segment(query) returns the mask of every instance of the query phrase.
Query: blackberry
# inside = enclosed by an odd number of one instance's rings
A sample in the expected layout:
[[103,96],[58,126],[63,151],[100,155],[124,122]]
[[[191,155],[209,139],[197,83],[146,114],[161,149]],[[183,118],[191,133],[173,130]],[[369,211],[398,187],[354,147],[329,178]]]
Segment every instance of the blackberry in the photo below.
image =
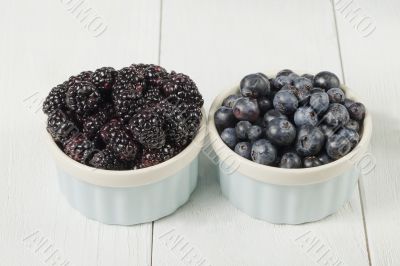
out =
[[194,137],[196,135],[200,125],[202,117],[201,109],[193,104],[181,104],[177,106],[167,104],[161,108],[164,119],[164,128],[167,136],[167,140],[175,145],[185,147]]
[[129,133],[124,130],[118,130],[112,136],[107,147],[114,152],[118,159],[123,160],[134,160],[138,152],[139,148],[139,144],[134,141],[130,135]]
[[165,133],[163,129],[163,122],[161,118],[157,113],[150,110],[146,110],[141,112],[134,115],[130,121],[130,128],[133,134],[133,137],[139,142],[147,149],[152,149],[161,148],[165,143]]
[[108,170],[124,170],[129,169],[129,164],[126,162],[119,160],[115,154],[112,150],[106,148],[106,149],[103,150],[93,155],[93,157],[90,161],[89,164],[94,167],[97,168]]
[[92,83],[102,92],[110,92],[115,82],[116,77],[117,73],[114,68],[110,67],[104,67],[97,69],[93,74],[91,78]]
[[102,139],[105,143],[109,143],[112,137],[119,131],[123,128],[123,122],[121,119],[115,118],[109,121],[100,129],[99,133]]
[[65,99],[66,97],[66,93],[68,89],[64,84],[60,84],[52,89],[49,94],[46,98],[43,104],[43,112],[48,115],[53,111],[58,109],[63,110],[67,109],[66,108],[66,103]]
[[148,84],[149,85],[156,88],[161,88],[163,84],[165,79],[169,76],[168,72],[163,68],[161,66],[150,64],[145,67],[144,74],[146,80]]
[[141,158],[137,166],[140,168],[144,168],[159,164],[175,156],[178,152],[175,147],[169,144],[165,144],[164,146],[159,149],[146,149],[144,150]]
[[95,147],[94,142],[89,139],[86,135],[82,134],[77,134],[70,139],[66,142],[64,150],[66,154],[74,160],[79,162],[83,164],[88,164],[89,161],[92,157],[96,150]]
[[155,87],[149,87],[144,93],[142,98],[139,101],[139,105],[140,103],[142,107],[148,107],[158,103],[163,100],[163,98],[159,90]]
[[139,98],[142,94],[146,87],[144,74],[143,71],[132,66],[130,67],[125,67],[118,71],[115,83],[116,89],[121,90],[119,89],[127,90],[131,91],[132,95],[133,95],[137,96],[134,98]]
[[197,105],[198,107],[202,107],[204,102],[203,98],[199,92],[197,87],[193,80],[191,80],[189,76],[179,73],[172,71],[168,80],[165,81],[161,89],[164,95],[167,97],[174,95],[180,100],[187,103],[191,103]]
[[101,102],[101,96],[99,92],[96,88],[92,83],[86,81],[82,81],[74,84],[68,90],[66,94],[66,102],[67,106],[70,110],[74,111],[78,114],[88,114],[97,109]]
[[132,117],[142,106],[144,101],[140,98],[139,97],[136,91],[132,90],[118,89],[114,89],[112,97],[113,97],[113,101],[116,113],[117,116],[121,118],[125,121],[129,121]]
[[90,137],[94,137],[106,123],[112,114],[113,110],[108,105],[101,110],[97,113],[86,118],[83,122],[83,132],[89,136]]
[[59,110],[56,110],[49,114],[47,122],[47,130],[56,142],[60,143],[63,145],[67,139],[68,139],[73,135],[80,131],[79,130],[79,129],[63,111]]
[[71,76],[65,83],[65,86],[66,84],[68,88],[69,87],[77,83],[82,82],[91,82],[93,73],[92,71],[84,71],[79,74],[75,76]]

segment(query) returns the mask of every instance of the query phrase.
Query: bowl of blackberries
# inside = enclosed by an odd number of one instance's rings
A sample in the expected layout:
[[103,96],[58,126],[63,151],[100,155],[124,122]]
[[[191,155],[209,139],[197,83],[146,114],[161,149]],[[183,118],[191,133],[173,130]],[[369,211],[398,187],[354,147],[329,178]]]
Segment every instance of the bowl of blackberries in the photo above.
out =
[[46,129],[48,142],[57,167],[60,186],[71,205],[90,218],[109,224],[135,224],[155,220],[171,213],[187,201],[197,182],[198,155],[201,149],[205,133],[205,116],[202,109],[203,99],[194,81],[187,75],[175,72],[167,72],[163,67],[151,64],[134,64],[119,70],[109,67],[103,67],[93,71],[85,71],[71,77],[51,90],[43,104],[43,111],[48,116]]
[[370,141],[372,130],[372,123],[370,115],[364,104],[357,99],[348,87],[341,83],[337,75],[326,70],[315,74],[299,73],[286,69],[273,75],[261,73],[249,74],[242,78],[239,85],[220,94],[214,101],[210,111],[208,125],[213,147],[219,159],[220,181],[223,194],[237,207],[254,217],[276,223],[296,224],[318,220],[333,213],[350,198],[360,174],[359,164],[365,155]]

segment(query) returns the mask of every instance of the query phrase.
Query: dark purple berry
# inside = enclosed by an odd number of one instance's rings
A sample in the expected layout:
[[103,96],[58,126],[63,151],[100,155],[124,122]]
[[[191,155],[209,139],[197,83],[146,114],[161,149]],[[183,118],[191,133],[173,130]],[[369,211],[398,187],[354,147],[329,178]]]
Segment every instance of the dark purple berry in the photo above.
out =
[[305,157],[303,160],[303,164],[305,168],[308,168],[320,166],[323,164],[318,158],[319,157],[313,156],[308,156],[310,157]]
[[268,78],[268,77],[259,73],[254,73],[256,74],[250,74],[246,76],[241,80],[240,85],[240,91],[243,96],[247,97],[256,98],[268,95],[270,94],[270,84]]
[[276,77],[273,82],[273,88],[274,86],[275,90],[279,90],[285,86],[287,85],[291,85],[291,79],[287,76],[281,75]]
[[98,69],[93,73],[92,78],[92,83],[102,92],[106,92],[111,90],[115,82],[116,76],[117,76],[117,72],[114,68],[110,67],[103,67]]
[[355,102],[349,106],[348,111],[350,115],[351,118],[358,121],[362,121],[364,119],[366,111],[365,107],[362,103],[358,102]]
[[316,93],[312,93],[312,94],[309,101],[310,105],[315,111],[318,115],[322,115],[329,107],[329,97],[327,93],[323,92],[314,92]]
[[272,110],[267,111],[263,117],[265,125],[269,125],[267,124],[274,119],[278,118],[282,118],[288,120],[288,117],[280,112],[274,109],[270,109]]
[[133,135],[134,139],[142,144],[145,148],[150,149],[156,149],[160,148],[165,144],[166,138],[165,132],[163,128],[163,122],[160,116],[155,112],[151,110],[145,110],[141,112],[136,114],[132,118],[129,123],[130,129]]
[[249,121],[239,121],[236,125],[235,129],[236,131],[236,136],[240,139],[247,139],[248,135],[248,131],[252,125]]
[[265,165],[269,165],[273,164],[276,160],[277,156],[277,150],[268,140],[264,139],[260,139],[260,140],[255,141],[252,146],[251,153],[251,157],[254,162]]
[[235,128],[227,128],[223,130],[220,136],[223,141],[229,148],[234,149],[237,143],[237,139],[236,132]]
[[337,134],[345,137],[349,140],[352,146],[352,148],[356,146],[359,142],[360,138],[359,134],[355,131],[347,128],[342,128]]
[[337,103],[331,103],[328,109],[323,118],[323,121],[327,124],[334,127],[345,125],[349,120],[349,113],[346,108],[342,105]]
[[49,94],[46,98],[43,104],[43,112],[48,115],[55,110],[65,110],[66,108],[66,95],[68,88],[68,87],[63,84],[60,84],[52,89]]
[[294,121],[296,125],[296,126],[301,127],[299,126],[307,125],[316,126],[318,123],[318,116],[316,112],[310,107],[299,107],[296,111],[294,115]]
[[125,162],[118,159],[114,152],[109,149],[105,149],[101,151],[96,153],[95,153],[89,163],[92,166],[96,168],[108,170],[127,170],[129,165],[128,162]]
[[345,124],[345,128],[347,128],[355,131],[358,132],[360,131],[360,123],[358,121],[350,119],[348,123]]
[[328,71],[323,71],[314,76],[314,85],[315,87],[319,87],[327,91],[328,90],[332,88],[339,88],[340,86],[340,81],[338,77],[335,74]]
[[321,130],[318,128],[306,125],[301,127],[298,131],[296,143],[295,145],[296,151],[300,156],[310,156],[315,155],[319,153],[323,146],[325,141],[325,137]]
[[100,106],[101,100],[101,95],[97,89],[92,83],[88,82],[78,82],[71,86],[68,90],[66,94],[66,103],[68,108],[78,114],[82,114],[83,115],[88,114],[96,110]]
[[239,95],[233,94],[235,95],[230,95],[224,99],[223,103],[221,104],[224,106],[231,108],[233,108],[233,106],[237,99],[241,98],[241,96]]
[[266,134],[269,140],[273,142],[274,144],[282,146],[286,146],[291,144],[294,140],[296,136],[296,129],[294,125],[287,120],[279,118],[280,119],[275,119],[269,122],[266,129]]
[[279,71],[276,76],[277,77],[283,76],[287,76],[291,74],[292,72],[293,74],[293,71],[289,69],[284,69],[280,71]]
[[257,125],[254,125],[250,127],[247,133],[247,136],[250,142],[254,142],[259,139],[262,138],[263,134],[263,131],[261,127]]
[[333,161],[332,160],[326,153],[321,153],[321,154],[317,156],[319,161],[323,164],[327,164]]
[[313,87],[313,82],[308,79],[304,77],[299,77],[293,80],[293,86],[297,88],[299,90],[305,90],[309,92]]
[[298,100],[296,96],[292,93],[286,90],[282,90],[278,92],[275,95],[273,102],[275,109],[284,114],[289,115],[295,112],[298,107]]
[[235,117],[239,120],[246,120],[252,122],[256,122],[260,113],[256,99],[252,99],[247,97],[242,97],[236,101],[233,107],[233,113]]
[[94,142],[88,139],[86,135],[82,134],[77,134],[74,136],[66,142],[64,150],[66,154],[74,160],[83,164],[87,164],[92,157],[96,150]]
[[247,159],[251,159],[251,149],[252,145],[248,142],[240,142],[238,143],[237,143],[234,149],[235,153],[236,153],[241,156]]
[[233,113],[233,109],[228,107],[222,106],[216,111],[214,115],[214,119],[215,125],[218,131],[220,132],[224,129],[230,127],[235,127],[236,122],[237,120],[234,115]]
[[329,97],[330,102],[333,103],[343,103],[345,98],[345,93],[339,88],[332,88],[328,90],[327,93]]
[[313,82],[314,78],[314,75],[308,74],[307,73],[300,76],[306,78],[312,82]]
[[262,97],[257,99],[258,105],[260,112],[261,115],[263,115],[269,110],[274,107],[273,106],[272,101],[266,97]]
[[281,167],[279,168],[301,168],[302,166],[302,162],[301,158],[297,153],[293,152],[288,152],[284,154],[283,154],[281,158],[279,166]]
[[349,138],[341,134],[336,134],[334,135],[333,135],[327,139],[325,147],[327,155],[331,158],[336,160],[344,156],[349,153],[352,147],[352,144]]

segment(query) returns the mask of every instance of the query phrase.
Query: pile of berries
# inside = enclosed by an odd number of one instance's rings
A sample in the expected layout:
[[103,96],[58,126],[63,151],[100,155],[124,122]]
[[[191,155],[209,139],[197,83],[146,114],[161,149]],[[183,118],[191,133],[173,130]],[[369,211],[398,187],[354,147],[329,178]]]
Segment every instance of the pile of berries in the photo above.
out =
[[306,168],[319,166],[337,160],[350,152],[359,142],[363,122],[366,110],[363,104],[346,98],[346,94],[340,87],[339,78],[333,73],[326,71],[320,72],[314,76],[309,74],[299,75],[290,70],[286,69],[278,72],[275,78],[269,78],[261,73],[247,75],[240,81],[240,95],[231,95],[224,99],[222,106],[217,110],[214,116],[215,125],[224,143],[241,156],[257,163],[284,168]]
[[203,99],[195,83],[185,74],[173,72],[169,73],[163,68],[156,65],[134,64],[117,71],[111,67],[104,67],[93,71],[86,71],[71,77],[63,83],[53,88],[45,100],[43,106],[44,113],[48,115],[47,130],[61,149],[71,158],[83,164],[98,168],[110,170],[123,170],[144,168],[166,161],[180,152],[191,142],[197,133],[202,119],[201,109],[203,105]]

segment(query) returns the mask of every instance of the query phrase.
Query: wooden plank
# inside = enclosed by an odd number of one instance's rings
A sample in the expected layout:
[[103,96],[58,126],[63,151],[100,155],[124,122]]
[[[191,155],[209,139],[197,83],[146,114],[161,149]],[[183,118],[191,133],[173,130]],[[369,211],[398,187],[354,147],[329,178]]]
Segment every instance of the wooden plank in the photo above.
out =
[[[39,3],[14,1],[1,4],[3,12],[0,18],[2,29],[0,33],[0,85],[2,94],[0,108],[1,127],[0,180],[0,256],[2,265],[52,265],[46,260],[55,249],[59,252],[49,260],[55,259],[58,254],[62,260],[69,261],[71,265],[151,265],[151,247],[152,223],[130,227],[108,226],[87,219],[71,208],[58,190],[55,168],[44,143],[45,118],[40,109],[41,101],[52,87],[80,71],[110,65],[118,68],[129,65],[134,62],[158,62],[160,0],[111,1],[84,1],[74,10],[68,3],[76,4],[81,1],[56,1],[46,0]],[[108,28],[99,36],[93,25],[86,28],[89,20],[97,16],[102,17],[95,20],[95,25]],[[41,238],[54,248],[46,251],[38,248]],[[90,17],[85,20],[85,14]]]
[[400,119],[398,115],[400,108],[398,101],[400,97],[399,86],[400,53],[399,26],[400,3],[396,1],[386,1],[383,5],[381,1],[368,0],[354,2],[345,9],[343,5],[336,4],[336,14],[346,82],[359,94],[373,116],[373,136],[371,146],[371,151],[376,161],[376,168],[363,178],[362,192],[366,226],[372,265],[400,265],[400,248],[399,241],[400,233],[398,229],[400,224],[400,201],[399,194],[400,188],[399,175],[400,169],[399,160],[400,140],[399,136],[400,128]]
[[[274,70],[289,68],[315,72],[325,69],[341,74],[332,5],[329,1],[258,1],[246,2],[216,1],[212,2],[198,1],[167,0],[163,2],[162,24],[161,63],[168,68],[190,74],[198,84],[206,100],[206,106],[209,107],[212,99],[222,90],[237,84],[242,76],[251,72]],[[344,265],[368,265],[368,260],[358,190],[354,194],[352,200],[336,214],[319,222],[298,226],[282,226],[270,224],[250,218],[236,209],[223,198],[216,180],[216,174],[213,165],[202,165],[200,183],[189,203],[173,215],[154,223],[153,252],[153,265],[192,265],[204,261],[204,265],[306,265],[319,264],[318,256],[322,257],[321,250],[315,253],[300,242],[307,236],[318,241],[329,250],[328,254]]]

